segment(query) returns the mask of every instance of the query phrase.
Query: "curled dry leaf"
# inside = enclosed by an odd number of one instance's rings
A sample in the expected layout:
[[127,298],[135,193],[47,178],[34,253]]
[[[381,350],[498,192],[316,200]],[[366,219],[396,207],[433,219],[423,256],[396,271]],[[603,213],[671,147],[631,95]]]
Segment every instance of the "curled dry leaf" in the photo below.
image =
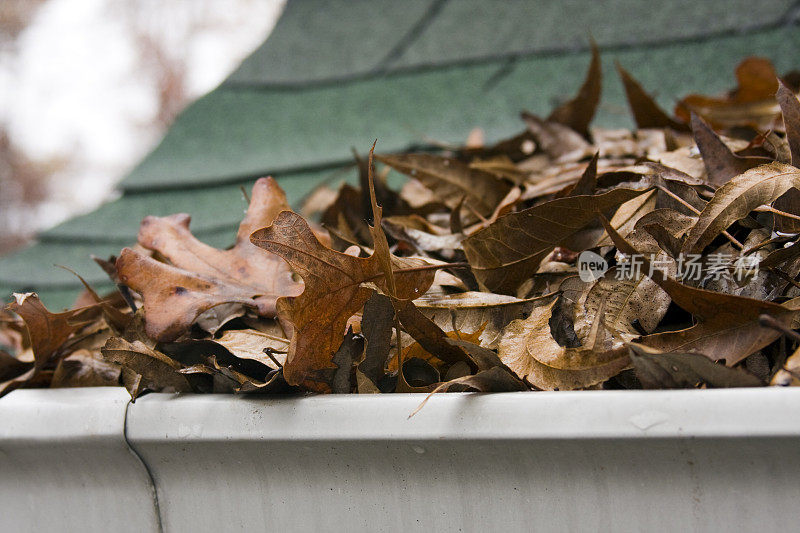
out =
[[776,162],[754,168],[735,177],[716,191],[713,197],[700,214],[697,222],[688,233],[683,246],[683,253],[695,253],[701,251],[707,246],[723,231],[735,222],[744,218],[757,207],[772,203],[791,188],[800,188],[800,169],[792,166]]
[[137,383],[134,390],[129,386],[129,391],[134,399],[138,396],[142,389],[170,392],[190,392],[193,388],[185,375],[178,372],[183,365],[158,351],[150,348],[140,341],[129,342],[121,338],[111,337],[102,349],[102,356],[108,361],[119,365],[141,376],[143,384]]
[[[277,370],[277,364],[284,365],[286,356],[283,352],[288,348],[289,341],[282,339],[276,335],[265,335],[263,332],[251,329],[231,329],[223,332],[219,338],[213,340],[223,346],[234,356],[241,359],[250,359]],[[272,358],[265,354],[265,350],[273,350]]]
[[119,365],[110,363],[85,349],[76,351],[59,361],[53,376],[51,384],[51,388],[119,386],[122,370]]
[[[25,324],[33,358],[32,365],[26,361],[22,361],[4,353],[3,362],[5,379],[0,380],[0,397],[19,387],[23,386],[36,379],[55,355],[59,352],[66,341],[88,323],[81,318],[86,314],[86,308],[57,313],[49,312],[35,293],[15,294],[15,300],[7,308],[20,316]],[[24,368],[28,368],[23,373],[16,373]]]
[[[639,336],[641,332],[633,325],[649,333],[654,331],[666,313],[671,301],[667,293],[662,289],[648,276],[640,275],[636,277],[628,276],[617,276],[618,272],[616,267],[609,270],[589,288],[584,297],[576,304],[575,315],[581,319],[576,321],[575,328],[579,336],[586,336],[592,325],[591,320],[584,320],[588,317],[596,319],[603,309],[602,318],[605,327],[629,340]],[[585,326],[581,330],[579,324]]]
[[462,197],[466,197],[465,204],[467,209],[486,217],[490,216],[496,207],[511,189],[512,185],[499,179],[491,173],[472,168],[458,160],[427,154],[375,155],[377,160],[419,181],[433,192],[438,199],[452,208],[457,206]]
[[480,332],[479,344],[485,348],[496,349],[502,334],[502,328],[512,320],[521,317],[533,304],[538,298],[521,299],[511,296],[484,292],[468,291],[466,292],[442,295],[426,294],[414,302],[418,309],[445,331],[457,331],[467,334]]
[[678,117],[688,122],[692,112],[702,117],[715,128],[729,128],[739,126],[748,126],[760,130],[769,129],[770,125],[779,112],[774,96],[778,87],[778,78],[770,61],[764,58],[752,57],[743,60],[737,67],[735,72],[739,87],[723,97],[716,97],[701,95],[689,95],[682,99],[676,106],[675,112]]
[[276,302],[279,297],[297,295],[302,291],[302,284],[295,281],[287,264],[278,256],[265,253],[250,243],[249,236],[252,231],[270,224],[280,212],[289,209],[284,193],[272,178],[261,178],[253,187],[251,202],[246,215],[239,228],[235,246],[229,250],[219,250],[204,244],[195,238],[189,230],[190,217],[186,215],[175,215],[167,217],[147,217],[142,223],[138,237],[140,244],[159,253],[170,261],[171,265],[162,263],[129,249],[124,249],[116,264],[121,281],[143,296],[147,334],[158,341],[171,341],[185,333],[201,314],[222,304],[237,303],[254,309],[260,316],[271,317],[276,315]]
[[602,70],[599,50],[596,43],[592,41],[592,56],[588,71],[584,82],[576,96],[552,111],[547,120],[552,122],[556,122],[566,126],[585,137],[589,137],[589,126],[594,116],[600,100],[602,85]]
[[758,316],[765,314],[788,326],[796,312],[791,308],[770,302],[705,290],[688,286],[666,276],[659,269],[651,269],[648,261],[604,220],[604,225],[620,252],[630,255],[640,255],[645,270],[652,272],[651,279],[661,287],[677,305],[693,315],[697,320],[696,324],[686,329],[652,334],[638,339],[638,343],[665,352],[686,352],[707,354],[716,360],[725,360],[730,367],[777,339],[780,333],[760,325]]
[[561,198],[501,217],[492,225],[469,236],[463,243],[467,258],[477,279],[489,289],[504,293],[513,293],[519,285],[536,272],[542,260],[557,246],[572,248],[569,240],[597,218],[597,213],[606,213],[646,191],[618,188],[599,195]]
[[57,313],[49,312],[34,292],[25,294],[14,294],[15,300],[7,307],[22,318],[26,326],[30,340],[36,368],[42,368],[64,343],[68,338],[87,323],[79,318],[86,308]]
[[685,123],[679,122],[668,116],[642,87],[618,62],[616,66],[623,83],[628,103],[638,128],[670,128],[677,131],[688,131],[688,127]]
[[[617,374],[629,364],[626,349],[620,345],[612,350],[596,350],[592,347],[569,348],[562,346],[553,338],[550,322],[556,302],[555,298],[548,304],[536,307],[528,318],[513,320],[505,329],[498,348],[500,360],[517,375],[537,388],[544,390],[567,390],[589,387],[600,383]],[[602,316],[597,316],[595,320],[601,320]]]
[[[385,290],[386,284],[375,254],[367,258],[353,257],[333,250],[320,243],[306,222],[298,215],[289,211],[281,212],[272,225],[254,232],[251,239],[254,244],[284,258],[305,281],[305,290],[300,296],[283,298],[278,301],[279,314],[290,326],[292,334],[284,371],[285,378],[290,385],[303,385],[312,390],[329,390],[329,386],[319,372],[334,368],[332,357],[341,343],[347,320],[362,308],[373,292],[362,283],[372,282]],[[392,267],[395,272],[398,298],[409,299],[424,293],[433,282],[434,270],[419,268],[426,266],[423,261],[392,257]]]

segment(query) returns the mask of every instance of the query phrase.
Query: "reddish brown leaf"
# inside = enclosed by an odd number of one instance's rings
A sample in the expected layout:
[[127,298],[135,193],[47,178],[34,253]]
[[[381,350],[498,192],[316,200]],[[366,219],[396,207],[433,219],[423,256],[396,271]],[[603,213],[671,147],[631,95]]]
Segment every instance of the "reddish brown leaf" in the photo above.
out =
[[[300,385],[312,390],[328,391],[329,387],[321,373],[333,368],[332,358],[342,341],[347,320],[362,308],[372,293],[372,289],[365,287],[363,283],[372,283],[386,290],[386,282],[375,254],[367,258],[355,257],[337,252],[322,245],[302,218],[294,213],[284,210],[272,225],[255,232],[250,239],[254,244],[284,258],[305,281],[305,289],[301,296],[282,298],[278,301],[279,315],[292,326],[291,342],[284,370],[284,376],[289,384]],[[421,260],[392,257],[392,268],[395,272],[397,296],[402,299],[414,298],[424,293],[433,281],[433,269],[418,270],[426,264]]]
[[288,266],[279,256],[265,253],[249,242],[249,234],[257,229],[270,224],[280,212],[289,209],[283,192],[272,178],[261,178],[253,187],[252,198],[245,218],[240,225],[235,246],[229,250],[218,250],[199,241],[189,231],[190,216],[184,214],[165,217],[146,217],[142,223],[139,234],[140,244],[159,253],[170,261],[171,265],[159,262],[129,249],[124,249],[116,264],[121,281],[140,294],[143,298],[148,335],[159,341],[173,340],[185,333],[200,314],[222,304],[237,303],[253,308],[260,316],[273,317],[276,313],[276,302],[279,297],[300,294],[303,284],[295,281]]
[[26,294],[15,294],[15,301],[8,305],[10,310],[18,314],[25,322],[30,338],[31,346],[35,359],[35,369],[41,369],[59,349],[70,336],[87,323],[78,321],[80,314],[84,310],[76,310],[59,313],[50,313],[34,292]]
[[737,67],[736,72],[738,88],[727,95],[717,97],[693,94],[682,99],[676,106],[675,112],[677,117],[688,122],[692,111],[700,116],[715,128],[720,129],[741,126],[749,126],[759,130],[768,129],[770,124],[780,111],[773,96],[778,88],[776,71],[768,59],[756,57],[745,58]]

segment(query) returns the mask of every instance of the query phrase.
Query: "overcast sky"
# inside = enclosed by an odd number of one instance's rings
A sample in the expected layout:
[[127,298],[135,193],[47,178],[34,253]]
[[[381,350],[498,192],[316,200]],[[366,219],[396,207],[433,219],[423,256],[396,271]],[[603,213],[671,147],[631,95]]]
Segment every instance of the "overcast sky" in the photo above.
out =
[[175,67],[181,73],[180,106],[214,88],[269,34],[285,2],[281,0],[45,0],[11,47],[5,45],[0,56],[0,122],[4,125],[14,146],[34,161],[60,160],[65,164],[52,181],[50,200],[40,207],[25,206],[12,223],[47,227],[76,213],[88,211],[110,197],[114,185],[160,138],[166,125],[160,120],[158,62]]

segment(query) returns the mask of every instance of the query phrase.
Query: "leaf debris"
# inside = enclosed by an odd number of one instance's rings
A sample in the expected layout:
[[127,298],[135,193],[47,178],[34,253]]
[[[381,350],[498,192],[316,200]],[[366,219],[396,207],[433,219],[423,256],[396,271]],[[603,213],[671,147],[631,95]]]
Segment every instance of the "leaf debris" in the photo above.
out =
[[[677,388],[800,385],[800,234],[792,232],[800,219],[800,104],[795,87],[776,77],[770,63],[748,57],[737,70],[738,88],[725,96],[689,95],[678,103],[675,116],[667,115],[632,75],[617,65],[638,130],[629,132],[589,128],[602,94],[601,54],[594,46],[588,73],[576,96],[543,118],[524,112],[521,133],[487,146],[482,130],[475,130],[463,147],[430,152],[374,155],[383,167],[375,174],[372,148],[367,159],[356,154],[357,186],[317,190],[299,215],[291,210],[277,182],[268,177],[256,181],[233,247],[225,251],[209,247],[190,234],[188,214],[144,218],[137,243],[101,265],[120,290],[100,297],[86,284],[85,305],[57,314],[46,309],[35,294],[20,294],[0,315],[0,395],[20,387],[126,386],[134,399],[147,391],[255,393],[268,394],[305,392],[362,393],[476,391],[484,392],[613,388]],[[398,192],[385,185],[389,171],[406,175],[407,182]],[[318,212],[331,235],[312,220]]]

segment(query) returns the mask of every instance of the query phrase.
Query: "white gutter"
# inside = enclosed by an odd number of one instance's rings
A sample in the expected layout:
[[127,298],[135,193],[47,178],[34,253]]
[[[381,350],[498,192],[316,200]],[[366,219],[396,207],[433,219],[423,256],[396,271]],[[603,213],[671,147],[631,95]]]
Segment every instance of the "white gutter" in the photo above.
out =
[[[435,395],[415,417],[407,418],[425,396],[417,395],[318,396],[277,399],[204,395],[146,395],[128,408],[127,441],[147,465],[147,469],[127,452],[120,418],[124,416],[123,390],[16,391],[0,402],[0,530],[33,529],[93,530],[91,519],[88,528],[81,515],[95,516],[95,506],[102,505],[107,529],[123,524],[139,530],[156,530],[148,470],[155,482],[164,531],[274,530],[279,531],[416,531],[645,530],[784,530],[797,524],[800,478],[800,388],[690,391],[620,391]],[[84,455],[78,461],[56,423],[46,428],[47,420],[73,424],[68,437]],[[9,466],[28,445],[32,441],[37,450],[22,467]],[[103,448],[109,460],[93,461],[95,447]],[[36,477],[26,481],[27,468],[36,468]],[[92,497],[73,489],[84,484]]]
[[18,390],[0,400],[0,532],[35,531],[153,531],[158,524],[151,481],[145,467],[130,449],[125,439],[125,416],[130,397],[122,388],[93,389]]

